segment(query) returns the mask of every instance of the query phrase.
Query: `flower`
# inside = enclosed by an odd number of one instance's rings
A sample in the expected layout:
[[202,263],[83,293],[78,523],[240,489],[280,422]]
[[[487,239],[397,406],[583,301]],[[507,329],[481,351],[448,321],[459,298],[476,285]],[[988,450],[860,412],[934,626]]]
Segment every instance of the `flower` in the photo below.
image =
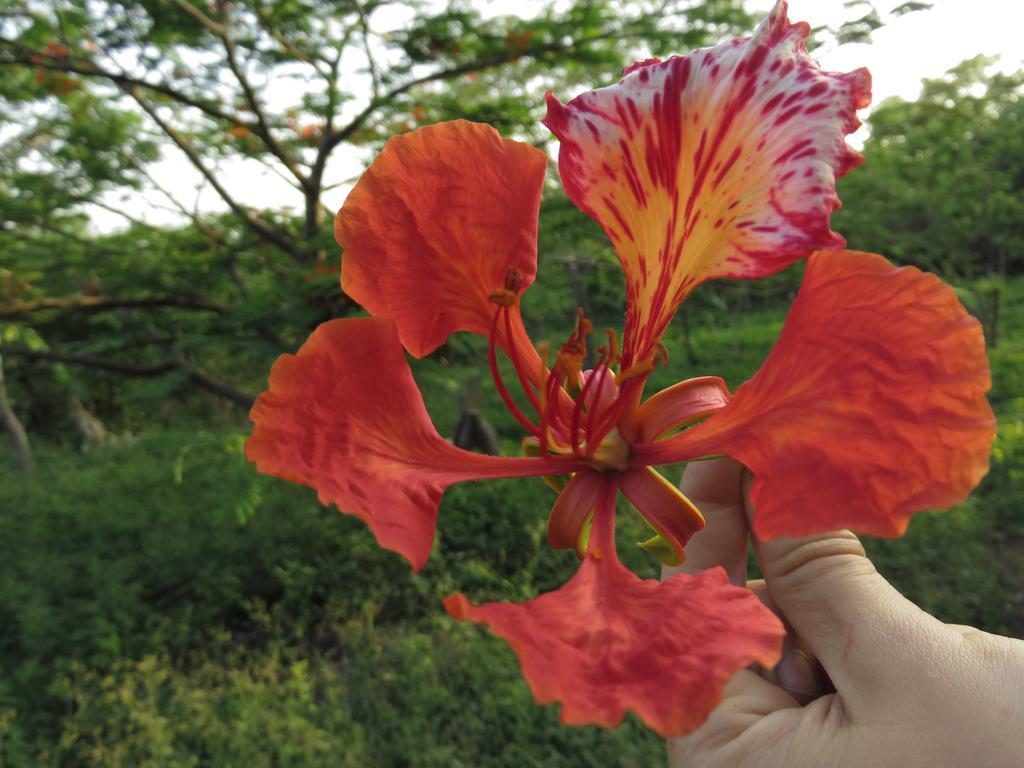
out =
[[[619,563],[614,536],[615,500],[620,491],[657,532],[644,546],[667,563],[680,563],[687,539],[705,524],[699,510],[653,467],[718,454],[732,455],[751,469],[758,536],[798,535],[845,527],[885,537],[902,534],[913,511],[962,501],[985,473],[995,423],[985,397],[990,378],[980,328],[941,281],[912,268],[897,269],[877,255],[839,250],[845,242],[829,229],[836,179],[861,160],[843,141],[869,97],[868,73],[828,74],[811,63],[804,48],[807,24],[790,24],[781,1],[752,36],[680,57],[636,64],[615,85],[582,95],[564,106],[549,95],[546,123],[560,140],[559,173],[569,198],[601,224],[617,251],[626,276],[627,306],[622,346],[611,333],[593,370],[581,370],[592,328],[583,314],[552,360],[538,353],[524,328],[519,299],[536,277],[537,217],[548,157],[481,125],[455,120],[392,138],[355,187],[335,220],[336,237],[344,249],[341,285],[372,317],[325,322],[296,353],[280,358],[255,406],[247,453],[259,470],[315,487],[321,499],[365,520],[382,546],[403,554],[417,571],[429,557],[440,497],[450,484],[473,479],[540,475],[560,490],[549,519],[548,540],[555,547],[576,549],[581,568],[564,587],[524,603],[471,604],[462,594],[444,600],[451,616],[488,625],[509,642],[538,701],[560,701],[564,722],[615,726],[630,709],[662,736],[685,734],[703,723],[732,674],[751,663],[775,664],[783,634],[781,623],[748,591],[731,585],[721,569],[661,582],[640,579]],[[665,352],[660,340],[677,307],[698,284],[715,277],[762,277],[808,256],[805,278],[776,345],[759,372],[732,395],[719,377],[690,378],[643,400],[644,382]],[[495,386],[528,435],[523,458],[475,455],[446,443],[433,428],[402,351],[424,357],[457,330],[485,335]],[[499,372],[498,351],[509,358],[529,409],[520,408]]]

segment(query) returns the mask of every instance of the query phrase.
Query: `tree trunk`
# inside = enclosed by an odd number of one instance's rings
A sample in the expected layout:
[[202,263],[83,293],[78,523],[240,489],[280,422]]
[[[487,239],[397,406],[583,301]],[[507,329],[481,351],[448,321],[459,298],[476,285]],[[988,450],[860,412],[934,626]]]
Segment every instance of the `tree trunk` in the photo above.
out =
[[3,371],[3,360],[0,356],[0,421],[11,437],[18,457],[21,470],[26,475],[30,473],[32,468],[32,457],[29,442],[25,431],[10,405],[7,395]]
[[94,446],[99,446],[105,444],[111,440],[111,435],[101,420],[85,408],[81,401],[72,394],[68,400],[71,417],[78,428],[83,440],[81,446],[82,452],[87,452]]
[[1001,309],[1001,303],[1003,282],[1001,278],[996,278],[990,290],[988,300],[988,311],[989,319],[987,331],[988,331],[988,337],[987,342],[990,349],[996,348],[999,338],[999,324]]

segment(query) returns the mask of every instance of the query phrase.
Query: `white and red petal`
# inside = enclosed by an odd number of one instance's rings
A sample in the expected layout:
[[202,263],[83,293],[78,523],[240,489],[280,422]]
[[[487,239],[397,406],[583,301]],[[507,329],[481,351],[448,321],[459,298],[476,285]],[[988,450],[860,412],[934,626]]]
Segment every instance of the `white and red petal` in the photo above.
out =
[[268,390],[259,396],[250,415],[255,428],[245,444],[247,456],[260,471],[316,488],[322,504],[335,503],[341,511],[357,516],[369,526],[382,547],[401,553],[417,571],[427,561],[433,540],[439,502],[445,489],[453,483],[476,479],[566,473],[585,466],[568,458],[505,458],[475,454],[452,446],[436,434],[402,351],[395,325],[388,317],[333,320],[317,328],[296,355],[283,355],[272,368]]
[[559,169],[566,192],[579,207],[600,222],[616,248],[626,275],[628,303],[622,361],[627,366],[646,357],[686,295],[699,283],[714,277],[750,278],[771,274],[818,248],[841,248],[845,241],[829,229],[829,216],[838,204],[834,180],[862,159],[846,145],[843,137],[860,125],[854,112],[869,103],[870,77],[864,69],[845,74],[823,72],[809,57],[803,44],[810,30],[806,24],[789,24],[784,1],[779,3],[752,36],[661,62],[647,61],[630,68],[618,84],[580,95],[564,106],[549,94],[546,124],[560,140]]

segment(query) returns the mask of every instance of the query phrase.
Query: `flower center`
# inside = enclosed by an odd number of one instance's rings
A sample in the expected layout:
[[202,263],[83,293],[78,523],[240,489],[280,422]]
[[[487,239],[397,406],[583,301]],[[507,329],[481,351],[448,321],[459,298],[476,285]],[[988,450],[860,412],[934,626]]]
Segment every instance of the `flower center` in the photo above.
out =
[[628,464],[629,450],[630,445],[621,435],[616,427],[612,427],[596,447],[591,456],[591,460],[595,467],[602,470],[616,470],[621,471],[625,470]]
[[[619,360],[619,348],[615,332],[608,330],[606,344],[598,348],[599,357],[592,370],[582,370],[588,349],[587,340],[594,330],[582,309],[578,309],[573,330],[558,350],[550,367],[550,348],[546,343],[538,346],[540,363],[527,364],[513,337],[513,317],[518,322],[519,277],[510,270],[503,287],[489,295],[496,307],[489,340],[489,363],[497,390],[510,411],[531,436],[523,443],[540,455],[573,455],[589,461],[599,470],[620,470],[626,469],[630,444],[617,427],[628,407],[634,408],[644,381],[659,355],[616,372],[612,370]],[[510,359],[524,394],[536,414],[535,419],[527,415],[511,396],[502,378],[497,361],[498,338],[504,338],[503,348]]]

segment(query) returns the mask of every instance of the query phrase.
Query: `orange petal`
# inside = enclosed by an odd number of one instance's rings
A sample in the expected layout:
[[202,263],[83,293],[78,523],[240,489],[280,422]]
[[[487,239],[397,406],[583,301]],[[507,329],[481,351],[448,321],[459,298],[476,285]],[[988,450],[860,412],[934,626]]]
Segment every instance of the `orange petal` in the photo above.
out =
[[382,547],[401,553],[418,571],[429,557],[440,498],[449,484],[466,480],[570,472],[583,465],[559,458],[505,458],[480,455],[453,447],[435,432],[409,369],[393,323],[387,317],[333,320],[318,327],[296,355],[282,355],[271,370],[269,389],[259,397],[250,414],[255,426],[246,444],[247,457],[262,472],[314,487],[322,503],[331,503],[365,521]]
[[721,377],[706,376],[689,379],[678,383],[659,392],[644,402],[638,410],[636,421],[636,442],[649,442],[660,439],[675,430],[725,406],[729,399],[729,390]]
[[[770,667],[777,661],[784,631],[779,619],[748,590],[730,585],[723,569],[715,568],[695,576],[680,574],[665,582],[641,579],[620,565],[613,544],[603,549],[592,546],[576,575],[563,587],[522,604],[493,603],[474,606],[461,594],[447,597],[444,606],[454,618],[489,625],[494,633],[507,640],[519,658],[524,676],[539,703],[562,702],[562,722],[615,727],[630,709],[662,737],[681,736],[699,727],[720,700],[725,683],[739,670],[755,661]],[[614,484],[610,494],[602,492],[595,515],[595,537],[602,538],[596,528],[613,524]]]
[[623,494],[637,510],[655,529],[669,550],[663,563],[676,567],[684,561],[683,549],[690,538],[705,526],[705,519],[695,505],[673,484],[651,467],[629,469],[620,477],[620,488]]
[[552,508],[549,518],[547,533],[548,542],[553,548],[563,549],[576,547],[579,541],[581,529],[595,506],[602,481],[602,473],[584,470],[575,474],[562,491]]
[[754,527],[760,537],[797,536],[844,528],[878,536],[898,536],[904,531],[913,512],[961,502],[985,475],[996,422],[984,394],[991,384],[981,325],[966,313],[951,288],[934,276],[910,267],[896,268],[878,254],[819,252],[809,259],[804,281],[776,345],[757,374],[739,388],[728,405],[701,424],[669,440],[632,447],[632,464],[668,463],[713,453],[727,453],[742,462],[756,475],[751,494],[757,512]]
[[517,270],[519,291],[531,285],[536,273],[537,217],[547,162],[546,154],[529,145],[501,138],[492,127],[459,120],[430,126],[392,138],[353,189],[335,220],[335,236],[343,248],[342,288],[372,314],[392,317],[404,347],[419,358],[439,347],[454,331],[465,330],[488,335],[496,307],[487,296],[505,288],[509,270]]
[[566,192],[573,201],[602,225],[618,252],[626,276],[628,302],[622,365],[627,366],[647,357],[682,300],[699,282],[716,277],[750,278],[770,274],[822,247],[839,248],[845,241],[829,229],[829,215],[837,205],[834,180],[862,160],[842,139],[859,125],[854,111],[869,103],[870,78],[865,69],[841,75],[820,70],[804,50],[809,25],[788,23],[785,1],[779,3],[752,36],[686,55],[634,65],[618,84],[580,95],[565,106],[549,94],[546,124],[560,140],[559,170]]

